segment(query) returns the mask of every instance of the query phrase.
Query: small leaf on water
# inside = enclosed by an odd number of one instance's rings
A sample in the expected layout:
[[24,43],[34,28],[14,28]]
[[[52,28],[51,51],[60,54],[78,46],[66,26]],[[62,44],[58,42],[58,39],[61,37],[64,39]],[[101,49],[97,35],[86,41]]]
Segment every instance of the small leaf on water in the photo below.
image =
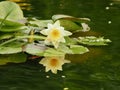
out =
[[72,50],[73,54],[81,54],[85,53],[89,51],[86,47],[78,45],[71,45],[70,48]]
[[112,42],[108,39],[104,39],[104,37],[98,37],[98,38],[94,36],[88,36],[84,37],[80,37],[77,39],[78,43],[82,44],[91,45],[97,46],[104,45],[108,45],[106,44]]
[[26,54],[22,53],[17,53],[19,54],[15,54],[5,55],[0,55],[0,65],[3,65],[9,63],[21,63],[26,61]]

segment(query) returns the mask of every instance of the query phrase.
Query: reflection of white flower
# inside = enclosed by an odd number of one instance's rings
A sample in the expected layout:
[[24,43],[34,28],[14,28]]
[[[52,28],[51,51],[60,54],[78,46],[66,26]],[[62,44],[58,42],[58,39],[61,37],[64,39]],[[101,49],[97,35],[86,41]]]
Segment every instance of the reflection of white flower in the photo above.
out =
[[43,30],[40,32],[44,35],[47,35],[47,37],[45,41],[46,44],[50,43],[51,41],[52,43],[53,44],[55,48],[57,48],[59,44],[59,42],[65,42],[64,36],[68,36],[72,34],[71,32],[64,30],[64,27],[60,26],[60,22],[58,21],[57,21],[53,24],[48,24],[48,29]]
[[65,61],[63,56],[55,56],[51,57],[46,57],[42,59],[39,63],[42,64],[44,64],[42,65],[46,67],[45,70],[47,73],[49,70],[53,71],[51,72],[56,74],[57,72],[57,70],[61,70],[62,72],[62,65],[65,63],[70,63],[70,61],[66,60]]
[[81,23],[83,30],[81,30],[85,32],[90,30],[90,26],[89,28],[88,24],[84,23]]

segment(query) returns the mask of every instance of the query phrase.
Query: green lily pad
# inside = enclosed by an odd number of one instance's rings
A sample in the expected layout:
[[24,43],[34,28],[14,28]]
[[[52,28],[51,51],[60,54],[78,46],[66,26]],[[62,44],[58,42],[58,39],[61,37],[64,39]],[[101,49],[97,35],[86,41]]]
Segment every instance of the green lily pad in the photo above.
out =
[[27,27],[25,26],[2,26],[2,28],[0,30],[2,32],[13,32],[23,30],[27,29]]
[[8,39],[12,37],[13,35],[13,33],[0,33],[0,40],[4,39]]
[[10,43],[9,42],[6,46],[6,44],[2,46],[0,46],[0,54],[12,54],[22,52],[22,46],[26,43],[15,41]]
[[29,21],[29,23],[33,25],[37,25],[39,28],[43,28],[47,27],[48,22],[49,23],[53,23],[53,21],[51,20],[35,20],[33,21]]
[[80,37],[77,39],[78,43],[88,45],[92,46],[91,45],[95,46],[106,45],[108,45],[106,44],[112,42],[108,39],[104,39],[104,37],[98,37],[98,38],[94,36],[87,36],[85,37]]
[[73,54],[81,54],[85,53],[89,51],[88,48],[84,47],[85,46],[75,45],[71,45],[70,48],[72,50]]
[[66,31],[67,30],[68,30],[72,32],[81,31],[82,31],[83,27],[82,29],[82,26],[77,24],[72,21],[68,20],[60,19],[59,22],[60,20],[60,25],[64,27]]
[[[54,15],[53,14],[52,19],[55,21],[59,20],[61,25],[62,26],[67,30],[71,31],[72,32],[85,31],[89,31],[89,26],[88,27],[87,22],[91,21],[90,20],[89,18],[77,18],[72,16],[66,15]],[[86,30],[87,28],[88,30]]]
[[25,50],[24,51],[30,54],[39,56],[43,56],[44,52],[46,49],[46,47],[42,45],[29,44],[25,46]]
[[77,18],[72,16],[59,14],[57,15],[53,15],[52,18],[54,21],[62,19],[65,20],[69,20],[74,22],[85,23],[90,21],[90,19],[88,18]]
[[25,25],[19,21],[21,21],[21,20],[25,19],[23,15],[23,13],[21,9],[18,4],[17,4],[13,2],[7,1],[3,1],[1,2],[0,3],[0,12],[3,12],[1,13],[0,14],[0,21],[2,24],[0,25],[5,25],[3,24],[10,26],[16,26],[14,25],[18,26]]
[[26,61],[26,54],[22,53],[17,53],[19,54],[15,54],[5,55],[0,55],[0,65],[3,65],[9,63],[21,63]]
[[48,48],[46,51],[45,49],[44,56],[62,56],[66,54],[62,52],[57,50],[57,49],[52,48]]

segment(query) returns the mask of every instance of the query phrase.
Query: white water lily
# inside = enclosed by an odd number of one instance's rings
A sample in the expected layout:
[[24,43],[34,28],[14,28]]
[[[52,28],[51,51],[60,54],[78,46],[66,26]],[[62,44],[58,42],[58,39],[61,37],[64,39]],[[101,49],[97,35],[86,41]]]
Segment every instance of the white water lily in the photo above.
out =
[[41,65],[45,66],[45,70],[47,73],[50,69],[52,72],[52,73],[57,74],[57,70],[63,71],[62,70],[62,65],[66,63],[70,63],[70,61],[64,59],[64,56],[54,56],[52,57],[46,57],[42,59],[39,63],[39,64],[43,64]]
[[64,36],[68,36],[73,34],[72,33],[68,31],[64,30],[64,27],[60,26],[60,22],[58,21],[57,21],[53,24],[48,24],[48,28],[41,31],[41,32],[43,35],[47,35],[47,38],[45,40],[45,44],[47,44],[52,43],[56,49],[58,47],[60,42],[66,43],[65,42]]

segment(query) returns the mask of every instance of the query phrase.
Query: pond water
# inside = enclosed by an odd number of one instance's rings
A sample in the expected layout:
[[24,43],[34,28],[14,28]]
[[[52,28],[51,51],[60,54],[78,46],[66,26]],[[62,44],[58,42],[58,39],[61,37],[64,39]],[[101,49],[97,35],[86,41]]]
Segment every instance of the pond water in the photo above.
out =
[[0,90],[120,90],[120,0],[10,0],[18,3],[24,11],[25,16],[28,17],[35,17],[41,19],[51,19],[51,16],[55,14],[65,14],[77,17],[86,17],[91,19],[90,25],[91,29],[91,31],[87,33],[75,33],[75,36],[87,35],[104,36],[107,38],[111,39],[113,41],[108,46],[92,47],[88,47],[90,50],[90,52],[83,55],[67,55],[66,57],[72,61],[72,62],[73,63],[64,65],[63,70],[62,72],[58,72],[57,76],[51,73],[46,73],[44,72],[44,68],[40,65],[35,62],[37,61],[29,61],[25,63],[16,64],[12,63],[6,65],[0,66]]

